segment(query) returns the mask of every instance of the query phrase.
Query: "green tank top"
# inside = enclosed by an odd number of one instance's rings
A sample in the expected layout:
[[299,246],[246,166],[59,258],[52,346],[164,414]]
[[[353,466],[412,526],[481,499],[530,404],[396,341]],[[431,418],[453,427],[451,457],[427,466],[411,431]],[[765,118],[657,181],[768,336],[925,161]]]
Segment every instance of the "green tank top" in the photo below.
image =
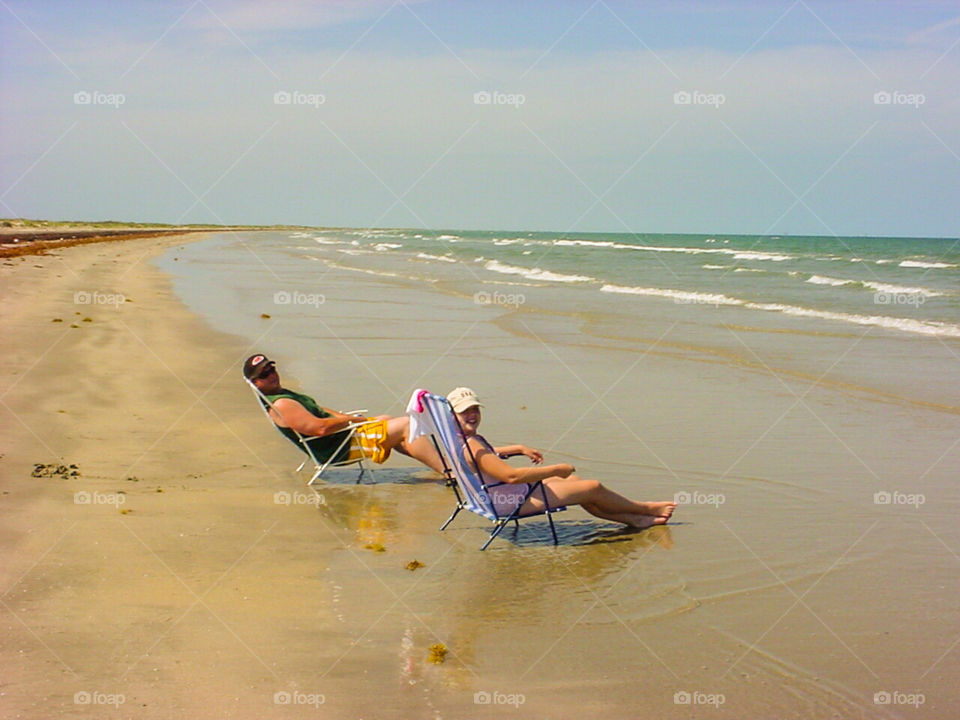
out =
[[[345,460],[349,453],[349,442],[338,452],[336,452],[347,436],[347,431],[341,431],[322,437],[312,439],[306,443],[318,461],[323,464],[332,458],[335,463]],[[328,418],[332,416],[321,408],[311,396],[284,389],[279,393],[265,396],[271,404],[282,398],[290,399],[299,403],[313,415],[319,418]],[[276,425],[277,429],[303,452],[307,451],[296,432],[289,428]]]

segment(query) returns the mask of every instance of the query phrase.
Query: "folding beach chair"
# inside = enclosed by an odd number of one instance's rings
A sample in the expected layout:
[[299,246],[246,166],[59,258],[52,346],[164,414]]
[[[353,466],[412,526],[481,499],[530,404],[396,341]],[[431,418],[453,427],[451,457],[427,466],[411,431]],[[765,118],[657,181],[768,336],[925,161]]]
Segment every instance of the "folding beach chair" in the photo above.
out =
[[[408,410],[411,420],[410,430],[411,440],[416,436],[430,434],[444,467],[444,473],[456,496],[457,504],[453,512],[439,530],[444,530],[463,508],[494,522],[494,526],[489,537],[480,549],[484,551],[512,520],[518,528],[520,518],[546,515],[555,546],[558,541],[551,513],[566,510],[566,507],[551,507],[542,480],[529,484],[529,491],[522,501],[516,503],[514,510],[508,514],[499,513],[494,502],[497,487],[509,485],[501,482],[488,482],[483,476],[469,447],[465,442],[463,430],[447,399],[419,389],[411,398]],[[521,508],[527,498],[535,493],[540,493],[545,506],[544,510],[521,514]],[[464,447],[477,471],[471,469],[464,456]]]
[[[297,439],[291,438],[274,422],[269,412],[273,405],[269,400],[248,378],[244,377],[248,385],[254,393],[262,410],[273,427],[279,431],[283,436],[295,444],[300,451],[307,455],[307,459],[302,462],[296,470],[297,474],[311,461],[315,470],[307,484],[311,487],[329,467],[344,467],[357,464],[360,470],[357,479],[357,483],[361,482],[364,472],[371,472],[364,466],[362,453],[356,458],[334,463],[332,459],[336,457],[344,447],[351,444],[355,436],[355,429],[365,424],[361,422],[349,424],[344,439],[331,454],[331,459],[321,463],[316,456],[310,442],[320,438],[304,436],[292,428],[287,428]],[[350,414],[367,412],[364,410],[358,410]]]

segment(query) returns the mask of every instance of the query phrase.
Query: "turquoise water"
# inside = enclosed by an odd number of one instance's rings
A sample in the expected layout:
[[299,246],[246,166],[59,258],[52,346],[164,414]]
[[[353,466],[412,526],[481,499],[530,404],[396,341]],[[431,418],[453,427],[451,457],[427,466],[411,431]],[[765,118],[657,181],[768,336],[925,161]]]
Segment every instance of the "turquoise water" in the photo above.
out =
[[490,302],[497,302],[496,287],[508,296],[504,287],[554,287],[590,293],[589,305],[602,308],[604,297],[613,304],[627,296],[656,298],[665,303],[736,308],[752,311],[747,317],[775,316],[787,330],[798,317],[824,321],[828,326],[861,325],[931,336],[960,337],[960,242],[956,239],[928,239],[558,233],[341,229],[294,233],[264,233],[226,240],[253,262],[254,258],[268,268],[288,265],[289,258],[313,260],[335,267],[423,282],[450,280],[490,286]]
[[[602,684],[609,702],[624,707],[673,683],[633,638],[642,637],[683,677],[683,687],[717,688],[736,698],[741,717],[757,717],[805,698],[806,715],[869,716],[879,687],[916,689],[949,704],[955,695],[941,679],[957,674],[948,647],[958,624],[944,600],[953,589],[955,532],[960,314],[959,251],[955,240],[783,238],[338,229],[309,232],[218,233],[167,252],[158,260],[187,304],[214,325],[248,340],[245,350],[223,360],[239,393],[241,358],[258,349],[279,360],[292,383],[331,405],[400,415],[413,388],[475,387],[485,400],[490,439],[528,442],[630,497],[659,499],[681,492],[722,493],[724,504],[686,504],[656,546],[641,543],[658,535],[612,536],[574,509],[559,519],[561,547],[558,553],[529,527],[480,554],[481,524],[462,517],[443,534],[435,531],[452,507],[429,487],[393,483],[389,473],[374,487],[324,487],[330,519],[343,530],[343,544],[381,542],[390,551],[360,565],[355,554],[303,545],[302,557],[328,556],[338,627],[316,635],[324,648],[366,637],[354,650],[374,676],[394,677],[396,663],[410,668],[409,656],[385,651],[411,638],[402,616],[386,619],[365,581],[372,566],[401,592],[411,589],[396,558],[424,560],[428,570],[407,598],[442,624],[444,641],[491,687],[506,688],[548,652],[560,660],[536,667],[526,680],[529,696],[555,699],[558,686],[583,696]],[[877,503],[876,492],[923,493],[921,509]],[[488,651],[518,636],[529,639],[524,653],[507,663]],[[849,601],[862,587],[885,587],[868,605]],[[456,614],[464,598],[480,599],[474,620]],[[433,698],[449,697],[450,677],[428,686]],[[263,422],[251,398],[252,421]],[[406,689],[416,676],[400,675]]]

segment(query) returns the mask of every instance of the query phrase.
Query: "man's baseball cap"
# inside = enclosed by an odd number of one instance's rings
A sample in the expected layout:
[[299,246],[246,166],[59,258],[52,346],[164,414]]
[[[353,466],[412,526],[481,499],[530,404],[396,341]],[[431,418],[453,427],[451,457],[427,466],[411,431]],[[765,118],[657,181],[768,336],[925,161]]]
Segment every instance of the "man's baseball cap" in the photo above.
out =
[[269,369],[275,366],[275,363],[262,354],[255,354],[246,359],[243,366],[243,373],[246,378],[251,380],[263,377]]
[[475,406],[483,407],[477,395],[472,389],[465,387],[458,387],[450,392],[447,396],[447,399],[450,403],[454,412],[459,413],[463,412],[469,408]]

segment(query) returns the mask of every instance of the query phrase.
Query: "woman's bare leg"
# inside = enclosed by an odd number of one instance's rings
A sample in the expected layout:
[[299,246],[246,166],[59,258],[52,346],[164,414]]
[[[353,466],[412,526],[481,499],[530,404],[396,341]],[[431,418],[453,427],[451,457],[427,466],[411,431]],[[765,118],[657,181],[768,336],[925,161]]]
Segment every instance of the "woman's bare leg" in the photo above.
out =
[[619,514],[612,514],[603,512],[602,510],[593,505],[588,503],[580,505],[584,510],[593,515],[602,519],[618,522],[637,528],[646,528],[656,525],[664,524],[668,521],[666,517],[656,517],[644,514],[631,514],[627,513]]
[[[587,512],[595,516],[637,527],[648,527],[653,524],[663,524],[669,519],[675,506],[673,502],[648,503],[632,501],[610,490],[595,480],[584,480],[576,476],[565,478],[549,478],[542,483],[551,507],[580,504]],[[545,508],[539,488],[525,503],[523,511],[541,511]]]
[[621,514],[640,515],[669,518],[675,507],[675,503],[670,501],[660,502],[641,502],[631,500],[607,488],[597,480],[584,480],[575,475],[567,478],[549,478],[543,483],[555,492],[568,498],[564,503],[575,504],[589,504],[599,511],[608,514],[623,515]]

